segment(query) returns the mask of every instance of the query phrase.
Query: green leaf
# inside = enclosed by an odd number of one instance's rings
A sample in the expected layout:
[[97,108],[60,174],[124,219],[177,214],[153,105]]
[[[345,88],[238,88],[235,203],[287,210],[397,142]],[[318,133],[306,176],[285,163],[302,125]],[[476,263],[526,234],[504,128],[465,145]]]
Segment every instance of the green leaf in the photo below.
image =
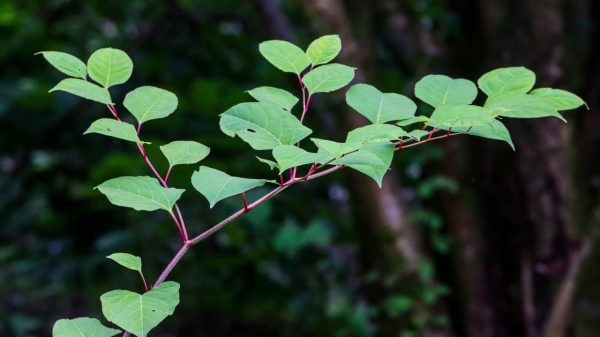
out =
[[559,89],[547,88],[539,88],[531,91],[530,94],[531,95],[538,97],[547,104],[551,106],[555,109],[560,111],[565,110],[570,110],[575,109],[585,104],[585,102],[578,96],[570,92],[563,90]]
[[107,197],[112,204],[119,206],[132,208],[136,210],[151,211],[162,209],[168,212],[172,212],[172,208],[185,190],[181,189],[163,187],[155,178],[144,176],[125,176],[108,180],[96,187],[102,193]]
[[67,53],[54,51],[42,51],[35,54],[42,54],[45,59],[53,66],[58,70],[63,73],[70,76],[80,78],[85,80],[87,75],[85,63],[76,57]]
[[514,96],[508,94],[500,96],[490,97],[484,105],[493,116],[501,116],[515,118],[527,118],[552,117],[556,117],[565,122],[567,122],[554,107],[546,102],[544,99],[536,96],[525,94]]
[[128,93],[125,98],[123,104],[132,114],[135,117],[139,124],[141,124],[147,121],[166,117],[173,113],[176,109],[178,105],[178,100],[176,95],[166,90],[150,86],[142,86]]
[[83,134],[95,133],[134,142],[141,142],[136,132],[135,127],[131,124],[125,122],[119,121],[109,118],[102,118],[93,122],[90,126]]
[[281,145],[292,145],[307,137],[313,132],[301,123],[293,114],[286,113],[278,106],[273,104],[252,102],[253,103],[241,103],[234,106],[221,114],[220,125],[221,130],[230,137],[238,136],[248,143],[256,150],[269,150]]
[[111,337],[122,332],[119,330],[106,327],[100,323],[97,319],[85,317],[79,317],[81,318],[67,319],[61,319],[55,322],[52,331],[52,337]]
[[[274,161],[266,159],[256,156],[257,160],[259,160],[259,162],[266,164],[269,166],[270,170],[272,170],[279,165]],[[286,146],[291,146],[289,145],[283,145]]]
[[311,64],[310,58],[309,58],[302,49],[291,43],[286,41],[276,40],[262,42],[259,46],[259,51],[272,65],[285,72],[299,74]]
[[210,149],[206,146],[200,143],[193,141],[175,141],[159,147],[160,149],[169,162],[170,168],[176,165],[189,164],[194,164],[201,161],[208,156]]
[[355,84],[346,93],[346,103],[353,108],[370,121],[375,124],[384,123],[391,121],[405,119],[413,117],[416,111],[417,107],[415,103],[407,97],[396,93],[383,93],[373,86],[365,84]]
[[346,141],[350,143],[355,142],[363,143],[386,142],[397,140],[407,135],[406,131],[397,126],[388,124],[370,124],[350,131],[347,136]]
[[422,78],[415,86],[415,95],[420,99],[431,106],[436,107],[446,104],[453,105],[464,105],[471,104],[475,99],[477,95],[477,88],[473,82],[465,79],[453,79],[444,75],[429,75]]
[[136,271],[142,274],[142,262],[140,257],[131,254],[125,253],[114,253],[106,257],[112,260],[124,267],[128,269]]
[[536,78],[535,73],[528,69],[523,67],[509,67],[507,68],[501,68],[493,70],[481,76],[477,82],[480,89],[489,96],[496,96],[510,93],[513,94],[524,94],[530,91],[534,86]]
[[358,142],[347,142],[341,143],[328,140],[321,139],[315,138],[310,139],[316,144],[318,148],[329,154],[337,159],[348,153],[353,152],[360,148],[362,144]]
[[266,86],[262,86],[248,91],[248,95],[249,94],[258,101],[261,102],[276,104],[286,110],[291,111],[294,106],[296,105],[299,100],[298,98],[287,91],[278,88]]
[[313,153],[292,145],[282,145],[273,149],[273,155],[279,166],[279,173],[283,172],[289,168],[296,167],[308,164],[319,163],[324,163],[334,158],[333,157],[322,152]]
[[334,59],[339,53],[341,49],[341,41],[338,35],[327,35],[319,38],[315,40],[311,43],[307,49],[306,53],[310,59],[313,66],[327,63]]
[[435,109],[427,123],[429,125],[436,128],[444,129],[460,127],[471,127],[473,126],[489,124],[494,117],[487,112],[484,108],[472,105],[441,105]]
[[408,133],[407,136],[407,137],[412,138],[418,141],[430,132],[423,130],[416,129],[418,130],[413,130]]
[[335,164],[340,165],[346,165],[362,173],[367,175],[376,181],[379,187],[381,187],[383,178],[385,174],[388,170],[391,164],[395,147],[393,144],[387,143],[373,143],[369,144],[366,144],[357,151],[349,154],[336,161]]
[[205,166],[201,166],[198,171],[195,171],[192,176],[192,184],[196,190],[202,194],[209,202],[211,208],[218,202],[228,197],[240,194],[257,187],[264,185],[266,181],[263,179],[250,179],[231,176],[221,171]]
[[96,51],[89,57],[87,64],[87,70],[89,75],[92,79],[106,88],[115,85],[125,83],[131,76],[133,69],[133,65],[132,61],[124,51],[118,49],[108,48],[104,48]]
[[355,68],[340,64],[334,64],[323,65],[312,70],[305,75],[302,80],[310,94],[330,92],[340,89],[352,81],[355,73]]
[[56,86],[49,90],[49,92],[58,91],[62,91],[67,92],[80,97],[101,103],[106,104],[112,104],[110,94],[107,89],[103,88],[91,83],[81,79],[67,78],[58,83]]
[[102,311],[106,319],[125,330],[139,337],[145,337],[151,329],[155,327],[167,317],[173,314],[176,307],[179,303],[179,283],[168,281],[160,284],[149,291],[141,295],[137,293],[126,290],[116,290],[105,293],[100,298],[102,305]]
[[514,150],[515,148],[512,139],[508,130],[501,122],[493,118],[489,124],[487,124],[462,128],[453,128],[454,131],[460,133],[464,132],[468,132],[468,134],[485,138],[495,140],[500,140],[508,143],[510,147]]
[[429,121],[429,118],[425,116],[417,116],[404,120],[400,121],[396,123],[395,124],[402,127],[402,126],[406,126],[418,123],[424,123]]

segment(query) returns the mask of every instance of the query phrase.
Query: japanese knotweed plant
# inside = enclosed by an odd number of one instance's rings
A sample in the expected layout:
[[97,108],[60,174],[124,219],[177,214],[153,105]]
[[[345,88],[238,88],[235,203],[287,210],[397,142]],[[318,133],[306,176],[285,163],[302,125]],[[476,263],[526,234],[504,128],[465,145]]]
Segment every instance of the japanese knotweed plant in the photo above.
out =
[[[309,142],[303,140],[312,134],[312,130],[303,124],[314,96],[342,89],[354,79],[355,67],[331,62],[341,50],[341,39],[334,34],[315,39],[305,51],[290,42],[276,40],[260,43],[259,51],[273,66],[297,78],[299,97],[283,89],[263,85],[248,91],[250,101],[235,105],[220,115],[220,129],[229,137],[238,137],[255,150],[270,150],[273,158],[257,158],[277,172],[278,177],[261,179],[237,177],[207,166],[200,166],[191,177],[191,185],[206,198],[211,208],[225,198],[241,195],[243,204],[239,210],[200,234],[189,236],[182,212],[176,203],[185,190],[169,186],[169,178],[178,165],[195,165],[209,155],[209,147],[195,141],[177,140],[159,147],[169,165],[165,174],[158,172],[146,150],[149,145],[141,136],[142,127],[145,123],[170,116],[177,108],[178,100],[176,95],[166,90],[151,86],[142,86],[128,93],[122,104],[135,120],[135,124],[123,121],[109,91],[111,87],[125,83],[133,72],[133,63],[126,53],[118,49],[106,48],[95,51],[85,63],[73,56],[62,52],[46,51],[41,53],[50,64],[68,76],[49,91],[63,91],[105,105],[112,118],[99,118],[83,134],[99,134],[134,143],[149,168],[150,176],[124,176],[107,180],[95,188],[113,204],[141,211],[163,211],[169,214],[181,238],[181,247],[154,282],[147,283],[142,271],[141,258],[127,253],[114,253],[107,258],[140,274],[145,290],[142,294],[128,290],[113,290],[99,296],[105,319],[121,329],[105,327],[98,319],[84,317],[58,320],[53,327],[53,337],[109,337],[120,333],[143,337],[174,312],[179,302],[179,283],[165,280],[188,249],[209,237],[229,223],[287,189],[345,168],[354,169],[370,177],[380,186],[396,151],[438,139],[459,135],[470,135],[503,141],[514,148],[509,132],[502,122],[503,118],[525,118],[554,117],[564,120],[559,111],[574,109],[585,103],[577,96],[564,90],[549,88],[533,89],[536,78],[534,72],[522,67],[512,67],[493,70],[480,77],[476,84],[466,79],[454,79],[444,75],[428,75],[416,83],[414,95],[435,109],[429,116],[415,115],[418,107],[412,99],[397,93],[385,93],[368,84],[354,84],[346,92],[346,103],[364,118],[366,125],[349,131],[344,142],[311,137]],[[254,201],[247,200],[245,192],[266,184],[275,185],[270,191]],[[478,87],[487,97],[482,106],[472,104],[478,95]]]

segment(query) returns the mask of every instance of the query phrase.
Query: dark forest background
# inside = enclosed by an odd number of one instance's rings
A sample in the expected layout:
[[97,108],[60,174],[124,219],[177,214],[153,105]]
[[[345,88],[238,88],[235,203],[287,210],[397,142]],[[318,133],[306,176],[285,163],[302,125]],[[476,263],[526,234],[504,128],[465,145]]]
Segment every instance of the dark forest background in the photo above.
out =
[[[178,238],[167,216],[113,207],[93,187],[114,176],[150,174],[132,146],[106,138],[81,135],[93,119],[108,116],[104,107],[63,94],[46,93],[62,77],[34,52],[45,50],[67,51],[85,60],[95,49],[110,46],[128,51],[135,64],[132,80],[112,91],[117,103],[132,88],[145,84],[163,87],[178,94],[181,106],[171,118],[147,124],[145,132],[153,143],[150,154],[164,171],[157,145],[176,139],[195,139],[213,148],[206,163],[234,174],[258,178],[272,175],[244,142],[224,136],[218,129],[218,114],[246,98],[244,91],[263,84],[296,90],[295,79],[276,70],[258,54],[258,42],[269,39],[286,39],[304,47],[317,36],[340,33],[344,47],[339,61],[360,68],[357,77],[382,89],[411,95],[416,80],[432,72],[474,80],[493,67],[523,65],[538,73],[538,85],[559,87],[580,94],[590,107],[567,113],[568,125],[555,119],[513,120],[508,123],[517,151],[502,143],[471,137],[457,137],[404,151],[397,156],[381,190],[365,176],[344,172],[291,190],[233,224],[189,253],[170,277],[182,284],[182,301],[176,312],[151,336],[272,336],[527,337],[600,336],[600,250],[596,234],[600,221],[600,38],[599,34],[600,0],[402,0],[303,0],[210,0],[126,1],[102,0],[1,0],[0,11],[0,336],[49,336],[55,319],[87,315],[101,318],[99,294],[117,288],[141,290],[137,276],[104,259],[110,252],[126,251],[143,257],[147,277],[154,279],[176,249]],[[339,139],[361,120],[343,104],[343,93],[315,98],[308,123],[321,137]],[[189,178],[195,166],[176,171],[172,185],[189,189],[181,200],[191,232],[198,233],[240,207],[240,200],[232,197],[209,213],[205,200],[191,188]]]

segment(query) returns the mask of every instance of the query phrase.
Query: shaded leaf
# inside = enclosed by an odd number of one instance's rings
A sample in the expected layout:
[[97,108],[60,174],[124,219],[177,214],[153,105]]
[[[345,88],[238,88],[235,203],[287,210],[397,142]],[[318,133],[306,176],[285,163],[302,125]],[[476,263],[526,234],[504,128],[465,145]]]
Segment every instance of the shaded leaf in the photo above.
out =
[[407,97],[396,93],[383,93],[373,86],[366,84],[354,84],[346,93],[346,103],[373,123],[377,124],[397,120],[405,119],[413,117],[416,111],[417,107],[415,103]]
[[477,82],[480,89],[489,96],[494,96],[508,94],[524,94],[530,91],[534,86],[536,78],[535,73],[528,69],[523,67],[508,67],[493,70],[481,76]]
[[263,179],[251,179],[231,176],[221,171],[205,166],[201,166],[198,171],[195,171],[192,176],[192,184],[196,190],[202,194],[209,202],[211,208],[218,202],[228,197],[240,194],[257,187],[264,185],[266,181]]
[[102,118],[93,122],[90,126],[83,134],[95,133],[134,142],[141,142],[137,134],[134,126],[128,123],[108,118]]
[[170,168],[176,165],[189,164],[194,164],[206,158],[210,152],[210,149],[206,146],[198,142],[192,141],[175,141],[159,147],[160,149],[169,162]]
[[354,77],[355,68],[340,64],[334,64],[323,65],[312,70],[305,75],[302,80],[310,94],[330,92],[341,88],[351,82]]
[[341,49],[341,41],[338,35],[325,35],[315,40],[311,43],[307,49],[306,53],[309,57],[313,66],[327,63],[334,59],[339,53]]
[[81,318],[67,319],[61,319],[55,322],[52,331],[52,337],[111,337],[122,332],[119,330],[106,327],[100,323],[97,319],[85,317],[79,317]]
[[342,165],[346,165],[370,177],[376,181],[379,187],[381,187],[383,178],[385,174],[388,170],[391,164],[393,157],[395,146],[389,143],[372,143],[370,144],[366,144],[357,151],[349,154],[336,161],[335,164]]
[[294,106],[296,105],[299,100],[298,98],[287,91],[278,88],[266,86],[262,86],[248,91],[248,93],[255,99],[260,102],[270,103],[275,104],[281,107],[286,110],[291,111]]
[[278,164],[280,173],[290,168],[315,163],[324,163],[332,159],[332,156],[321,152],[313,153],[292,145],[282,145],[273,149],[273,156]]
[[357,128],[349,132],[346,139],[347,142],[371,143],[376,142],[387,142],[397,140],[407,135],[406,131],[397,126],[388,124],[373,124]]
[[124,51],[118,49],[108,48],[102,48],[93,53],[88,60],[87,65],[87,70],[89,75],[92,79],[106,88],[115,85],[125,83],[131,76],[133,69],[133,65],[132,61]]
[[62,91],[67,92],[80,97],[101,103],[106,104],[112,104],[110,94],[107,89],[98,86],[94,84],[81,79],[67,78],[58,83],[56,86],[49,90],[49,92],[57,91]]
[[142,274],[142,262],[140,257],[131,254],[125,253],[114,253],[106,257],[112,260],[124,267],[128,269],[136,271]]
[[63,73],[70,76],[80,78],[84,80],[86,79],[87,72],[85,63],[78,58],[74,56],[67,53],[54,51],[42,51],[35,54],[42,54],[45,59],[53,66],[58,70]]
[[447,104],[452,105],[464,105],[471,104],[475,99],[477,95],[477,88],[473,82],[465,79],[453,79],[444,75],[429,75],[424,77],[415,84],[415,96],[431,106],[436,107]]
[[128,93],[125,97],[123,104],[131,114],[135,117],[139,124],[141,124],[147,121],[167,117],[175,111],[178,105],[178,100],[176,95],[166,90],[160,88],[149,86],[142,86]]
[[179,283],[168,281],[160,284],[142,295],[126,290],[116,290],[105,293],[100,298],[102,305],[102,311],[106,319],[125,330],[139,337],[145,337],[151,329],[155,327],[167,317],[173,314],[176,307],[179,303]]
[[289,42],[280,40],[272,40],[263,42],[259,46],[259,51],[272,65],[285,72],[299,74],[310,65],[311,61],[304,51],[295,45]]
[[112,204],[119,206],[132,208],[136,210],[151,211],[162,209],[170,213],[174,205],[185,190],[173,188],[164,188],[155,178],[144,176],[123,176],[106,181],[98,186],[96,188],[107,197]]
[[575,109],[583,105],[585,105],[585,101],[578,96],[570,92],[563,90],[559,89],[547,88],[539,88],[531,91],[530,94],[531,95],[538,97],[544,102],[559,111]]
[[312,131],[301,123],[296,117],[288,113],[284,113],[279,106],[267,103],[241,103],[234,106],[221,114],[220,125],[222,131],[229,136],[233,137],[237,135],[252,146],[255,150],[267,150],[272,149],[280,145],[292,145],[307,137]]

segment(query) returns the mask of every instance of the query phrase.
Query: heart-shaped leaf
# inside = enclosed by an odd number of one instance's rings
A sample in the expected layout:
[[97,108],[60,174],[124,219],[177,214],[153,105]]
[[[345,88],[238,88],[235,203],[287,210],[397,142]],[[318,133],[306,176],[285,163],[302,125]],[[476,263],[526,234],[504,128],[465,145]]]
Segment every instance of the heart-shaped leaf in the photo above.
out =
[[259,46],[259,51],[272,65],[285,72],[299,74],[311,64],[310,58],[309,58],[302,49],[291,43],[286,41],[276,40],[262,42]]
[[114,253],[106,257],[112,260],[124,267],[128,269],[136,271],[142,274],[142,262],[140,257],[131,254],[125,253]]
[[405,119],[413,117],[417,108],[416,104],[406,96],[394,93],[383,93],[373,86],[365,84],[355,84],[346,93],[346,103],[375,124],[384,123],[391,121]]
[[176,109],[178,104],[178,100],[176,95],[166,90],[160,88],[149,86],[142,86],[128,93],[125,98],[123,104],[132,114],[137,120],[139,124],[141,124],[147,121],[166,117],[173,113]]
[[89,75],[92,79],[106,88],[115,85],[125,83],[131,76],[133,69],[133,65],[132,61],[124,51],[118,49],[108,48],[102,48],[93,53],[88,60],[87,65],[87,70]]
[[42,51],[35,54],[42,54],[45,59],[53,66],[58,70],[67,75],[80,78],[84,80],[86,79],[87,72],[85,63],[76,57],[72,55],[63,52],[51,51]]
[[168,212],[172,212],[172,208],[185,190],[173,188],[164,188],[155,178],[144,176],[125,176],[108,180],[96,187],[102,193],[107,197],[112,204],[119,206],[132,208],[136,210],[151,211],[162,209]]
[[179,283],[168,281],[158,285],[149,291],[141,295],[137,293],[126,290],[116,290],[105,293],[100,298],[102,305],[102,311],[106,319],[127,331],[139,337],[145,337],[151,329],[155,327],[167,317],[173,314],[176,307],[179,303]]
[[273,104],[253,102],[251,103],[241,103],[234,106],[221,114],[220,125],[222,131],[231,137],[238,136],[248,143],[256,150],[269,150],[281,145],[293,145],[311,134],[312,131],[301,123],[295,116],[282,110],[279,106]]
[[436,107],[447,104],[450,105],[464,105],[471,104],[475,99],[477,95],[477,88],[473,82],[465,79],[453,79],[444,75],[429,75],[424,77],[415,84],[415,96],[431,106]]
[[535,73],[528,69],[523,67],[508,67],[493,70],[481,76],[477,82],[480,89],[489,96],[495,96],[507,94],[524,94],[530,91],[533,87],[536,80]]
[[313,153],[292,145],[283,145],[273,149],[273,156],[278,164],[280,173],[290,168],[315,163],[324,163],[334,158],[333,156],[322,152]]
[[100,323],[97,319],[85,317],[79,317],[81,318],[67,319],[61,319],[55,322],[52,331],[52,337],[112,337],[122,332],[119,330],[106,327]]
[[81,79],[71,78],[67,78],[58,83],[56,86],[49,90],[49,92],[58,91],[62,91],[67,92],[80,97],[101,103],[106,104],[112,104],[110,94],[107,89],[98,86],[94,84]]
[[196,190],[202,194],[209,202],[211,208],[218,202],[228,197],[240,194],[254,188],[264,185],[266,181],[263,179],[251,179],[231,176],[221,171],[205,166],[201,166],[198,171],[195,171],[192,176],[192,184]]
[[176,165],[189,164],[194,164],[202,160],[210,153],[210,149],[206,146],[200,143],[193,141],[175,141],[159,147],[168,161],[171,168]]
[[355,72],[355,68],[340,64],[334,63],[318,67],[307,73],[302,79],[302,81],[310,94],[331,92],[339,89],[351,82],[354,77]]
[[327,63],[334,59],[339,53],[341,49],[341,41],[338,35],[325,35],[315,40],[311,43],[307,49],[306,53],[309,57],[313,66]]
[[287,91],[278,88],[266,86],[262,86],[248,91],[248,93],[255,99],[260,102],[270,103],[275,104],[281,107],[286,110],[291,111],[292,109],[299,100],[298,98]]
[[83,134],[95,133],[124,140],[135,142],[141,142],[133,125],[128,123],[108,118],[102,118],[93,122],[90,126]]

